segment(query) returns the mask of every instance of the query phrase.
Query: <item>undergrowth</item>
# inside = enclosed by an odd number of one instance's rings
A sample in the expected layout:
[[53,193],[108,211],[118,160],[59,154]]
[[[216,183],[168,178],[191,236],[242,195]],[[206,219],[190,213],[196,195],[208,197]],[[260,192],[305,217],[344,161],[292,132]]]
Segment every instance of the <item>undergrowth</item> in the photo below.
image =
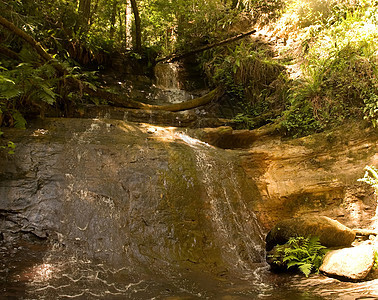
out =
[[378,252],[376,251],[374,251],[374,259],[373,270],[378,270]]
[[[374,128],[378,123],[378,0],[291,0],[289,1],[276,1],[276,17],[281,13],[281,17],[276,22],[269,22],[274,34],[285,40],[293,40],[279,53],[274,53],[274,47],[262,46],[253,40],[232,44],[227,47],[214,49],[205,53],[202,57],[203,68],[212,85],[223,84],[226,88],[227,96],[243,111],[235,116],[234,122],[241,124],[246,128],[252,128],[256,126],[254,118],[265,114],[270,111],[277,111],[274,115],[269,114],[267,122],[277,122],[288,136],[299,137],[333,128],[351,119],[366,119]],[[301,65],[301,73],[298,77],[289,79],[284,69],[285,62],[290,61]],[[280,53],[280,59],[272,58]]]
[[347,1],[318,1],[316,5],[311,1],[301,1],[308,4],[295,12],[310,17],[305,18],[306,22],[296,23],[297,38],[302,39],[302,76],[292,84],[288,97],[288,107],[285,113],[285,118],[282,124],[289,135],[297,137],[335,127],[352,118],[368,120],[374,128],[378,123],[378,55],[378,1],[371,1],[365,0],[352,5]]
[[365,169],[365,173],[363,178],[358,179],[358,181],[363,182],[371,186],[374,190],[377,196],[378,196],[378,169],[373,166],[366,166]]
[[272,58],[273,54],[270,49],[257,46],[252,43],[242,42],[219,49],[214,49],[205,53],[202,58],[203,68],[211,85],[222,85],[226,88],[226,93],[234,106],[237,106],[243,111],[235,116],[234,122],[241,124],[250,129],[254,127],[253,118],[261,115],[269,111],[276,110],[283,107],[283,90],[285,89],[286,79],[283,66],[278,62]]

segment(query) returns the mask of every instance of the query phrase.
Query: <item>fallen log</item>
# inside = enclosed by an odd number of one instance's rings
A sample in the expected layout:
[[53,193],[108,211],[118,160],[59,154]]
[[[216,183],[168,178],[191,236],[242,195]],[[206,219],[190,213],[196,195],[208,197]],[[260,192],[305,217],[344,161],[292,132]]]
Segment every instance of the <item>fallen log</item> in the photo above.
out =
[[120,95],[101,90],[94,91],[87,86],[83,86],[82,90],[91,96],[98,97],[107,101],[110,101],[114,106],[126,108],[131,108],[149,110],[160,110],[165,111],[176,112],[196,108],[217,100],[225,93],[222,87],[218,87],[207,94],[201,97],[200,97],[180,103],[171,104],[165,105],[152,105],[140,102],[125,98]]
[[[152,110],[172,111],[173,112],[191,109],[204,105],[212,101],[219,99],[224,93],[223,88],[219,87],[213,90],[204,96],[180,103],[165,105],[151,105],[129,99],[120,95],[109,92],[99,88],[95,90],[91,88],[83,82],[75,78],[65,76],[64,79],[76,89],[85,92],[91,96],[100,98],[110,102],[114,105],[119,107]],[[68,73],[65,67],[51,56],[43,47],[43,46],[32,37],[4,18],[0,16],[0,25],[1,25],[21,38],[31,46],[46,63],[50,63],[59,73],[62,76]]]

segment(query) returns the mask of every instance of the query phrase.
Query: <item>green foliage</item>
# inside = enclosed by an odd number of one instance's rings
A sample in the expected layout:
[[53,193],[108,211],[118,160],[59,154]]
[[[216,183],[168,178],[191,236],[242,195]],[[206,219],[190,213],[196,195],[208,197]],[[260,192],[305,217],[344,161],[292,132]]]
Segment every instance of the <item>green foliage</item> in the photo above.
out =
[[[15,152],[16,145],[11,141],[8,141],[6,145],[7,146],[0,146],[0,149],[6,149],[8,150],[8,154],[14,154]],[[0,135],[1,137],[2,133],[0,130]]]
[[364,119],[368,120],[372,123],[373,127],[377,127],[378,125],[378,95],[377,95],[373,93],[368,95],[363,99],[364,101],[365,106],[363,110],[364,114]]
[[242,113],[238,113],[232,120],[233,122],[237,124],[243,129],[253,129],[255,126],[255,122],[254,122],[252,117],[248,114]]
[[0,107],[9,125],[18,128],[25,128],[26,122],[19,110],[26,107],[35,106],[40,108],[43,103],[50,105],[54,104],[59,95],[55,92],[57,85],[56,70],[50,65],[36,66],[30,63],[22,63],[17,65],[12,69],[1,68],[0,73],[0,82],[2,83],[0,86]]
[[[283,99],[278,96],[283,93],[282,87],[285,83],[284,67],[278,62],[271,58],[271,52],[266,49],[257,48],[253,43],[240,42],[218,49],[214,49],[203,54],[202,59],[202,64],[204,71],[212,85],[217,85],[222,84],[225,88],[228,96],[234,105],[239,107],[243,112],[235,117],[234,121],[240,124],[245,124],[245,128],[252,128],[253,126],[251,119],[266,112],[284,107],[283,103]],[[280,81],[280,84],[275,84]]]
[[[373,126],[377,126],[378,114],[378,62],[377,58],[378,46],[378,24],[377,20],[378,4],[367,1],[362,1],[360,6],[347,5],[346,1],[330,1],[334,9],[327,11],[319,12],[320,8],[315,10],[319,13],[316,18],[304,26],[308,26],[304,32],[308,37],[303,38],[305,47],[304,51],[302,69],[303,75],[290,90],[289,97],[291,106],[285,114],[287,118],[282,124],[290,135],[298,136],[308,134],[340,125],[346,120],[352,118],[364,118],[370,121]],[[319,1],[316,5],[326,5],[326,1]]]
[[376,194],[378,195],[378,169],[373,166],[367,166],[363,169],[365,169],[365,173],[363,178],[358,179],[358,181],[367,183],[369,185],[374,188]]
[[323,257],[327,250],[326,247],[322,246],[319,241],[319,237],[310,237],[306,238],[302,237],[292,237],[285,245],[276,245],[274,252],[271,256],[273,263],[281,265],[285,265],[287,269],[294,267],[299,269],[306,277],[312,272],[318,272],[319,268],[321,265]]
[[[284,113],[284,120],[280,123],[286,130],[289,135],[295,138],[305,136],[312,133],[321,131],[322,127],[321,123],[315,119],[312,106],[309,102],[303,99],[293,98],[292,101],[292,105],[289,110]],[[297,95],[297,97],[301,97],[301,95]]]

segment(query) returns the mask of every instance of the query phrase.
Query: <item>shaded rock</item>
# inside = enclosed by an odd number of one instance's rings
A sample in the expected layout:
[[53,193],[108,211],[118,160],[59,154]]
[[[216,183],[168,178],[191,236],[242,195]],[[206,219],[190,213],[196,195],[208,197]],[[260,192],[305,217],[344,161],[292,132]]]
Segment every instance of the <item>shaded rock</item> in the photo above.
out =
[[376,230],[368,229],[364,229],[356,228],[352,230],[357,234],[355,235],[362,236],[369,236],[371,235],[376,236],[378,235],[378,231]]
[[326,254],[324,258],[323,263],[320,268],[320,271],[330,276],[342,277],[348,280],[361,280],[365,278],[369,273],[372,268],[374,261],[374,253],[372,245],[361,245],[355,247],[336,250],[331,251]]
[[278,244],[284,244],[288,241],[290,237],[296,237],[301,236],[305,237],[312,236],[318,236],[321,244],[327,247],[332,247],[349,246],[355,240],[355,232],[340,223],[325,216],[304,216],[302,217],[284,220],[276,224],[267,235],[266,240],[266,250],[268,251]]

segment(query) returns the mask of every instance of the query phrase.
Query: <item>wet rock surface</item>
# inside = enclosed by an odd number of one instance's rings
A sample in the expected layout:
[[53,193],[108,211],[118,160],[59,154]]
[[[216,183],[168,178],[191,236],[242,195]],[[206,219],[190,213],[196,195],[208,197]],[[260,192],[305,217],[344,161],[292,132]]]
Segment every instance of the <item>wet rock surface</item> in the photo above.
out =
[[[347,296],[353,299],[358,295],[377,297],[376,281],[352,285],[319,275],[310,279],[294,276],[282,276],[268,272],[264,260],[264,243],[261,231],[267,231],[280,220],[307,212],[314,214],[324,213],[350,226],[365,228],[374,212],[375,206],[374,200],[369,200],[372,192],[360,185],[354,186],[355,180],[363,175],[358,173],[365,165],[374,163],[376,150],[377,136],[367,132],[322,144],[306,139],[286,141],[279,137],[247,132],[230,132],[224,139],[219,129],[200,132],[125,122],[124,111],[120,111],[119,121],[106,119],[111,115],[101,115],[102,119],[49,119],[32,123],[28,130],[5,129],[5,138],[14,141],[17,146],[16,155],[0,154],[0,252],[3,270],[0,274],[2,294],[8,297],[59,299],[73,298],[86,299],[143,299],[176,297],[218,299],[244,299],[259,298],[282,299],[337,299]],[[193,138],[207,136],[204,140],[218,146],[237,150],[218,149]],[[148,123],[147,116],[142,113],[135,120]]]
[[132,266],[137,270],[163,272],[176,272],[177,268],[197,268],[216,275],[251,268],[253,264],[263,262],[263,239],[252,209],[254,199],[259,196],[256,187],[245,182],[243,170],[238,166],[237,157],[200,142],[172,129],[156,127],[156,131],[148,133],[150,126],[140,125],[114,120],[64,119],[46,119],[26,130],[9,130],[4,134],[11,136],[17,147],[16,155],[1,154],[0,193],[1,231],[5,242],[11,243],[24,236],[43,239],[75,252],[79,256],[102,261],[114,266]]

